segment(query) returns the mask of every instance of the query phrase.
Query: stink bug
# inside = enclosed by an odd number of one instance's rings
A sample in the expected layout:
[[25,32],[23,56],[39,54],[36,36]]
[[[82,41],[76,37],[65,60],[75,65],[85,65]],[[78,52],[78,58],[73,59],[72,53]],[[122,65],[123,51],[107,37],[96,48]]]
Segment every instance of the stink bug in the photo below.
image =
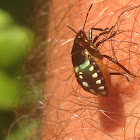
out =
[[[122,75],[126,77],[129,82],[127,75],[129,74],[134,76],[133,74],[117,61],[109,56],[101,54],[99,51],[99,45],[108,40],[116,36],[117,31],[112,31],[113,27],[113,26],[110,28],[101,29],[103,28],[91,28],[89,31],[89,38],[87,37],[85,32],[84,30],[88,16],[89,12],[91,9],[92,5],[91,5],[87,13],[83,28],[82,30],[81,30],[77,33],[74,29],[69,26],[66,26],[76,33],[76,35],[72,49],[71,56],[72,54],[72,61],[74,68],[75,74],[77,81],[82,88],[86,91],[96,95],[107,95],[109,92],[111,88],[111,79],[110,75]],[[109,73],[109,72],[106,65],[102,62],[103,58],[106,58],[116,64],[123,69],[126,73]],[[94,39],[92,39],[92,31],[95,30],[102,32],[97,35],[96,35]],[[108,34],[110,33],[111,34],[107,37],[97,42],[100,36],[107,34]]]

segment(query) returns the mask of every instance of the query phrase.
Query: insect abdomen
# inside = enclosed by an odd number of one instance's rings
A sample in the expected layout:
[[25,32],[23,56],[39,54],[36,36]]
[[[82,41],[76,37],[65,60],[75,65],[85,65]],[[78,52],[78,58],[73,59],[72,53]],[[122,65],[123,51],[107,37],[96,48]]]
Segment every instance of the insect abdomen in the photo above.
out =
[[89,92],[93,94],[104,95],[106,95],[107,94],[110,87],[111,79],[110,81],[110,76],[106,66],[100,59],[93,56],[89,54],[90,53],[86,50],[84,51],[86,51],[85,55],[85,59],[84,63],[80,64],[80,65],[75,67],[75,72],[77,80],[80,85],[84,90]]

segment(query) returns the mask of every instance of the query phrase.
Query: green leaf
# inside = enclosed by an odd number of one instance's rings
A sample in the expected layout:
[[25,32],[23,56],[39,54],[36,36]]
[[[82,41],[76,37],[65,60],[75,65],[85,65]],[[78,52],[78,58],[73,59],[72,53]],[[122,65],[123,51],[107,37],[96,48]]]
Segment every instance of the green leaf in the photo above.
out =
[[15,67],[15,63],[17,65],[22,62],[27,54],[31,48],[33,41],[33,36],[32,32],[27,29],[28,28],[17,26],[13,26],[8,28],[7,28],[3,30],[0,30],[0,67],[4,67],[8,68],[12,66],[13,64]]
[[0,28],[3,28],[8,26],[14,23],[12,17],[11,18],[10,14],[5,11],[0,9]]
[[9,109],[12,107],[16,107],[18,105],[19,97],[20,97],[19,94],[19,86],[17,84],[16,80],[10,77],[5,73],[2,71],[0,71],[0,110],[4,110]]
[[32,119],[34,120],[31,120],[27,122],[24,121],[20,122],[19,127],[20,125],[20,128],[12,131],[10,134],[9,138],[5,139],[8,140],[26,140],[30,139],[33,140],[37,140],[41,139],[39,137],[39,133],[38,135],[39,131],[39,126],[38,128],[39,123],[38,120]]

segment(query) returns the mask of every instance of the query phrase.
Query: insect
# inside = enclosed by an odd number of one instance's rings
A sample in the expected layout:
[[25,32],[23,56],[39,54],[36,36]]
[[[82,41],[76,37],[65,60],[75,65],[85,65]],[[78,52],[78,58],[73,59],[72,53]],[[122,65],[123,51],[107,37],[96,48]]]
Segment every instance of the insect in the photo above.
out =
[[[117,61],[109,56],[102,54],[99,52],[99,48],[98,47],[104,42],[116,36],[117,31],[112,31],[113,26],[110,28],[104,28],[106,29],[98,28],[90,28],[89,33],[89,38],[87,37],[85,32],[84,30],[87,20],[89,13],[92,7],[92,5],[91,5],[87,13],[85,21],[83,27],[84,28],[77,33],[74,29],[69,26],[66,27],[70,28],[74,33],[75,31],[76,35],[72,49],[71,54],[72,58],[72,62],[74,67],[75,74],[77,81],[82,88],[86,91],[96,95],[107,95],[109,92],[111,88],[111,79],[110,75],[122,75],[126,77],[129,82],[129,80],[127,76],[129,74],[134,76],[133,74]],[[106,65],[102,62],[103,58],[106,58],[116,64],[123,69],[126,73],[109,73],[109,72]],[[92,39],[92,31],[95,30],[96,30],[101,32],[95,36],[96,37]],[[109,33],[111,34],[107,37],[97,42],[97,41],[99,38],[99,37]]]

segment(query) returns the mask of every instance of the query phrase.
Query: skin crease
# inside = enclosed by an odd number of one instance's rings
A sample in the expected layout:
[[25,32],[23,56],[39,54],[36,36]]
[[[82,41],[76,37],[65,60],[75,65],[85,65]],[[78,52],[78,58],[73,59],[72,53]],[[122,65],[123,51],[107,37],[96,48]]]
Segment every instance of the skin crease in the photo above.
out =
[[[100,1],[96,0],[52,0],[50,4],[50,12],[48,32],[48,39],[47,72],[48,72],[46,85],[45,108],[44,112],[45,116],[42,136],[42,140],[111,140],[115,139],[120,140],[138,140],[140,136],[140,105],[139,107],[140,99],[140,89],[139,68],[140,70],[139,61],[139,46],[135,44],[135,45],[131,42],[139,42],[139,34],[140,29],[139,27],[140,23],[139,19],[138,8],[122,16],[120,20],[125,19],[124,22],[118,24],[119,26],[115,27],[114,30],[122,30],[125,35],[117,34],[114,40],[121,40],[121,43],[116,42],[116,45],[108,41],[102,45],[101,52],[112,57],[117,59],[120,63],[136,75],[138,77],[134,78],[133,76],[129,77],[130,82],[128,82],[124,76],[111,76],[112,85],[110,93],[106,96],[102,97],[96,96],[84,91],[77,83],[74,74],[71,59],[71,51],[73,44],[73,39],[75,38],[76,34],[65,25],[70,25],[77,33],[83,26],[87,12],[91,4],[94,3],[89,15],[85,28],[87,35],[90,28],[102,19],[96,27],[104,28],[113,26],[121,12],[125,10],[126,5],[130,2],[130,7],[132,7],[140,4],[140,2],[135,0],[131,2],[127,0],[115,0],[111,2],[108,0]],[[103,60],[107,65],[107,66],[119,71],[119,72],[124,71],[116,65],[110,62]],[[99,32],[93,30],[93,35],[99,33]],[[122,42],[123,39],[132,43],[129,43]],[[113,12],[116,12],[119,8],[120,9],[113,17]],[[132,35],[132,28],[134,33]],[[113,71],[111,68],[109,71]]]

